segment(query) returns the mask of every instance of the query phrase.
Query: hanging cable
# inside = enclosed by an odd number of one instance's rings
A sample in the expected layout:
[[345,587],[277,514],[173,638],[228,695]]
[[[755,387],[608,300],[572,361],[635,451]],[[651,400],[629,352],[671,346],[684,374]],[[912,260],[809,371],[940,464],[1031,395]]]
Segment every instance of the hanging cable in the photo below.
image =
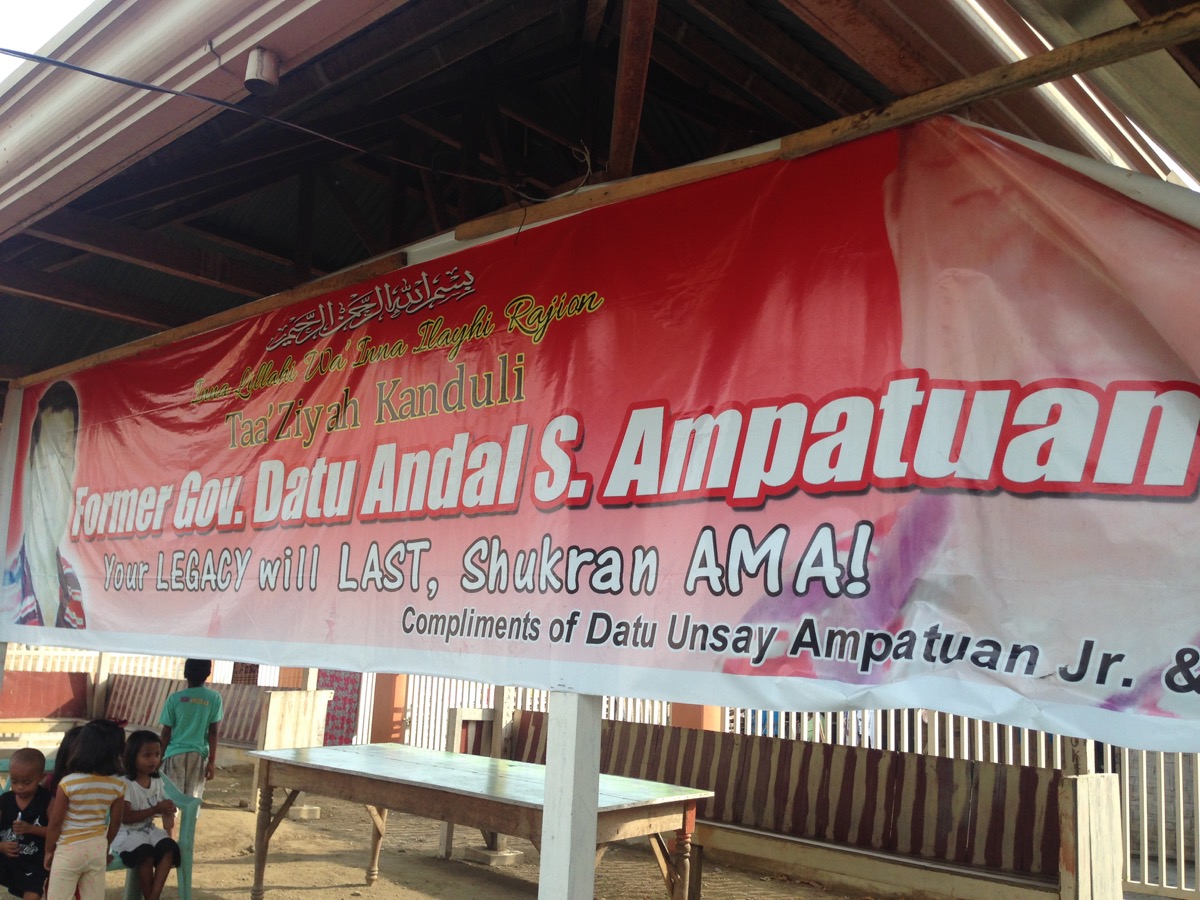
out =
[[303,134],[314,139],[336,145],[352,152],[429,173],[511,190],[522,199],[531,203],[544,203],[547,198],[534,197],[506,182],[459,172],[449,172],[357,145],[293,122],[243,108],[237,104],[216,98],[101,72],[71,63],[22,51],[0,47],[0,55],[5,55],[74,72],[135,89],[193,100],[204,103]]

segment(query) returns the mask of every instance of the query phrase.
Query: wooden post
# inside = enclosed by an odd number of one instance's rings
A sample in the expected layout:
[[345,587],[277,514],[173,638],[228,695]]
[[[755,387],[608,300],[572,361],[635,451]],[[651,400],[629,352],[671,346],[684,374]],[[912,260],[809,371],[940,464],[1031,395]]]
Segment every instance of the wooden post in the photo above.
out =
[[1095,759],[1095,742],[1089,739],[1081,738],[1063,737],[1063,771],[1065,775],[1091,775],[1098,774]]
[[494,692],[490,756],[497,758],[511,758],[512,736],[516,699],[516,691],[513,687],[497,685]]
[[782,138],[779,149],[768,149],[740,157],[656,172],[584,190],[538,204],[498,212],[456,226],[455,237],[462,242],[626,199],[638,197],[779,159],[801,156],[857,138],[961,108],[980,101],[1062,79],[1200,37],[1200,2],[1154,17],[903,98],[891,104],[845,117]]
[[1060,823],[1060,900],[1121,900],[1123,893],[1121,862],[1123,854],[1118,776],[1114,774],[1095,774],[1063,777],[1059,791]]
[[853,138],[861,137],[960,108],[966,105],[1072,76],[1170,46],[1195,39],[1200,28],[1200,4],[1194,4],[1001,66],[900,99],[884,107],[849,116],[782,138],[782,156],[791,158],[824,149]]
[[252,900],[263,900],[265,869],[270,838],[273,830],[272,819],[272,799],[273,789],[270,784],[269,773],[269,761],[260,767],[256,766],[255,779],[256,783],[255,802],[256,821],[254,871],[251,895]]
[[[498,686],[494,689],[492,726],[489,753],[493,758],[511,758],[512,727],[515,707],[516,691],[510,686]],[[484,837],[488,850],[505,853],[509,850],[507,835],[489,831]]]
[[552,691],[549,698],[546,781],[540,852],[539,900],[587,900],[594,896],[602,700],[601,696]]
[[91,696],[89,702],[89,717],[93,719],[104,718],[105,714],[112,664],[112,655],[101,651],[97,656],[96,664],[93,672],[91,690]]

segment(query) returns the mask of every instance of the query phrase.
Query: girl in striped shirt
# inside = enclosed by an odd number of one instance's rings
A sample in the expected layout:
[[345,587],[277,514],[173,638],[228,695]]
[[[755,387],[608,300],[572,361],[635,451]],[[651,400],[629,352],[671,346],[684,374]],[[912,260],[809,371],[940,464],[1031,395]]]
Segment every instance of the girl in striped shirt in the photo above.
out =
[[120,778],[124,733],[116,723],[95,719],[83,726],[73,747],[67,767],[51,805],[46,839],[45,866],[49,873],[45,900],[72,900],[78,886],[79,900],[103,900],[105,891],[105,872],[109,859],[109,847],[121,824],[124,804],[124,781]]

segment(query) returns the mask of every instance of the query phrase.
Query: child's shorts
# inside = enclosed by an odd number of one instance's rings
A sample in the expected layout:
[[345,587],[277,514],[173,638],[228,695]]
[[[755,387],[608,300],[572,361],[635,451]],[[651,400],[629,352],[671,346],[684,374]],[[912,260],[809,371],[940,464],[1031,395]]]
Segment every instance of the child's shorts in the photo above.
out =
[[178,843],[171,838],[163,837],[154,844],[148,843],[142,844],[130,850],[121,852],[119,855],[126,868],[136,869],[144,860],[151,858],[156,866],[165,857],[169,854],[173,855],[173,866],[178,867],[181,860],[181,852]]
[[206,782],[207,757],[198,753],[189,751],[171,756],[162,761],[162,772],[185,795],[202,798]]
[[10,894],[21,898],[27,892],[41,896],[44,892],[48,872],[43,867],[37,855],[28,854],[17,857],[0,857],[0,884],[7,888]]

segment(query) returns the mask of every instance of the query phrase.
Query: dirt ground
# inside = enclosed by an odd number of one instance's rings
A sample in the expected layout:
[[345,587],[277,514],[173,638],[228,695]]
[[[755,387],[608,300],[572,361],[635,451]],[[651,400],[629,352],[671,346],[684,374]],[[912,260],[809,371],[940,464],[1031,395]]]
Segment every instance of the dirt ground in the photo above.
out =
[[[326,797],[311,797],[306,801],[320,810],[319,819],[283,821],[272,839],[265,878],[267,900],[348,900],[360,897],[370,900],[529,900],[537,897],[538,856],[526,841],[512,841],[510,846],[525,852],[524,862],[507,868],[490,868],[456,858],[448,861],[437,856],[438,822],[391,813],[381,855],[379,880],[371,887],[365,886],[364,874],[368,859],[370,826],[366,811],[361,806]],[[255,817],[249,808],[252,796],[252,768],[240,766],[222,770],[209,785],[197,827],[192,893],[194,900],[245,900],[253,883],[253,846]],[[599,900],[663,900],[667,896],[658,870],[645,844],[617,844],[606,853],[597,870],[595,897]],[[845,900],[847,895],[830,892],[818,885],[711,865],[705,867],[704,897],[710,900],[775,900],[780,897],[807,900]],[[109,873],[107,900],[119,900],[123,893],[124,873]],[[472,844],[483,846],[479,833],[459,828],[456,837],[456,850]],[[177,897],[173,875],[163,896],[169,900]]]

